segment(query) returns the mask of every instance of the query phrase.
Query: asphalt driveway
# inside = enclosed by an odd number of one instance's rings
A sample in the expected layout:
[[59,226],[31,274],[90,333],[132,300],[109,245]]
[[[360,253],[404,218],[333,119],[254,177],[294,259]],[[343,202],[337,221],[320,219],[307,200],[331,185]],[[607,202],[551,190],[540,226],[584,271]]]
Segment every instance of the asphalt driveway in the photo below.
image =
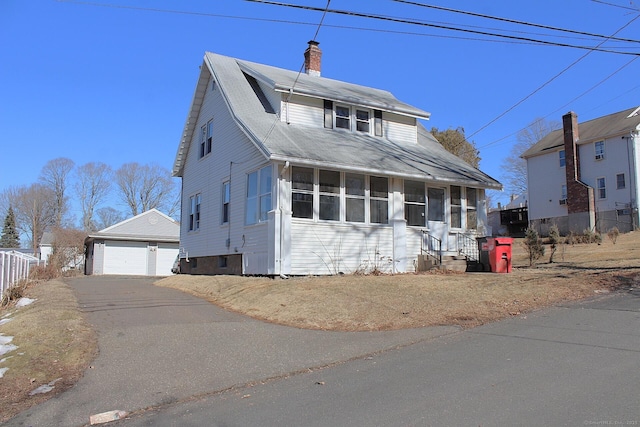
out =
[[304,330],[269,324],[223,310],[207,302],[176,290],[153,286],[154,278],[136,277],[90,276],[68,280],[69,285],[75,290],[81,308],[98,333],[99,355],[75,387],[38,406],[24,412],[8,422],[7,426],[87,426],[90,415],[115,410],[132,411],[212,395],[248,384],[367,357],[373,354],[459,332],[457,327],[440,327],[381,332],[360,332],[352,333]]

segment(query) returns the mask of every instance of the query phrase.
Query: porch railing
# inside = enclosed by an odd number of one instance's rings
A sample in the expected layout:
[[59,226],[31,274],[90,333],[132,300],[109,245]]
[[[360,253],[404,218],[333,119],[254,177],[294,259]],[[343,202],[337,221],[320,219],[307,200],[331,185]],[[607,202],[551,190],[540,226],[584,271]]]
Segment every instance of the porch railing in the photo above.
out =
[[475,237],[471,235],[462,233],[457,233],[457,248],[460,255],[464,255],[468,261],[472,261],[476,262],[480,260],[479,254],[478,243]]
[[422,233],[423,234],[421,244],[421,252],[430,256],[436,259],[439,266],[442,264],[442,244],[441,240],[434,236],[423,230]]

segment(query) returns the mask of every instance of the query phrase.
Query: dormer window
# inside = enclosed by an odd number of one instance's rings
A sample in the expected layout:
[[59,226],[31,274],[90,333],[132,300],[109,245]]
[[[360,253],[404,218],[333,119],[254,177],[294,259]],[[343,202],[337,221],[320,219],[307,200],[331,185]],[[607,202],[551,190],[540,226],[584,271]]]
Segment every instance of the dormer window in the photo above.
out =
[[324,100],[324,127],[329,129],[334,128],[344,129],[355,132],[372,133],[373,126],[375,136],[382,136],[382,112],[379,110],[370,110],[344,105],[335,105],[333,101]]
[[340,106],[336,106],[335,111],[335,124],[336,128],[341,128],[350,130],[350,110],[348,107]]
[[361,110],[356,110],[356,130],[362,132],[369,133],[370,131],[369,111]]

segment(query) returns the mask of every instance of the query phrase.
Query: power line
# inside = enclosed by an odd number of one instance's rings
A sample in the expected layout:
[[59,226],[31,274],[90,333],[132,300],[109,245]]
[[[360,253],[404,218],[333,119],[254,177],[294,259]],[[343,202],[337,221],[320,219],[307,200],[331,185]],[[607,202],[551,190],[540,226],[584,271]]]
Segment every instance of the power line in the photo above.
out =
[[472,12],[431,5],[407,0],[391,0],[397,2],[427,8],[472,16],[488,19],[528,26],[545,29],[599,38],[604,38],[608,40],[622,41],[636,43],[640,43],[640,40],[611,37],[604,35],[580,31],[561,28],[540,24],[531,23],[524,21],[515,20],[507,18],[498,17]]
[[[630,52],[623,52],[600,48],[602,43],[595,47],[575,45],[517,36],[513,36],[483,31],[473,30],[436,24],[426,22],[388,16],[369,14],[345,10],[327,9],[329,13],[363,18],[374,19],[398,23],[422,26],[447,30],[476,34],[491,37],[506,38],[506,39],[523,41],[552,46],[573,48],[587,50],[591,52],[595,51],[625,55],[640,56],[640,53]],[[324,9],[318,7],[298,5],[266,0],[244,0],[246,1],[271,5],[285,7],[314,11],[324,11]]]
[[[539,87],[503,112],[486,124],[471,134],[469,138],[477,134],[504,116],[527,100],[563,74],[575,65],[592,53],[595,49],[586,53],[572,63],[543,84]],[[627,23],[618,29],[612,36],[614,36],[632,23],[637,19],[640,18],[640,13]],[[603,44],[608,40],[603,40],[598,46]]]

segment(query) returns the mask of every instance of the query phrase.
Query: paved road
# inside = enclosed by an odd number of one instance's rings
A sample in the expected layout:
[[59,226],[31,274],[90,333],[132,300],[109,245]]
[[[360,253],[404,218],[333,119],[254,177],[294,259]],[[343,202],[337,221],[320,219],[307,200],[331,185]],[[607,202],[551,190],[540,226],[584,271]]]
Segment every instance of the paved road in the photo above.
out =
[[640,292],[613,295],[582,303],[560,306],[467,331],[353,360],[325,369],[302,373],[184,403],[157,408],[114,424],[126,426],[462,426],[640,426]]
[[225,311],[202,300],[175,290],[153,286],[151,278],[96,277],[75,278],[68,282],[75,291],[81,307],[98,332],[99,355],[75,387],[36,407],[24,412],[5,424],[9,426],[62,426],[69,427],[87,425],[91,415],[113,410],[136,411],[146,408],[175,404],[209,396],[251,383],[278,378],[286,378],[292,374],[369,357],[379,352],[456,333],[458,328],[444,327],[369,333],[343,333],[304,330],[268,324]]

